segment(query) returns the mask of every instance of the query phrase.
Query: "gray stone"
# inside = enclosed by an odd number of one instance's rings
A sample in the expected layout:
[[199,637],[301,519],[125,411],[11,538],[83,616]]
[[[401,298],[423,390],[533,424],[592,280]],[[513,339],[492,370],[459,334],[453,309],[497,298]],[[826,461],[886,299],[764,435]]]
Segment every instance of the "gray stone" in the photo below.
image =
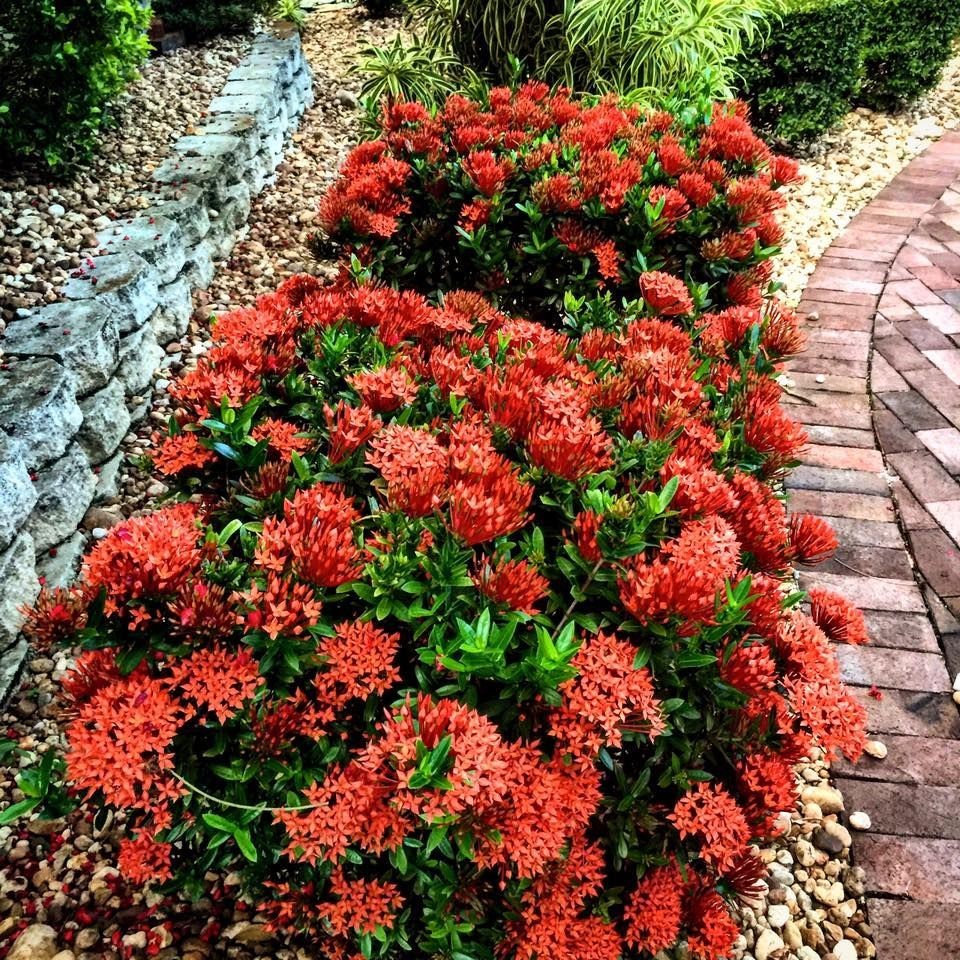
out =
[[164,345],[180,338],[186,334],[192,312],[192,301],[190,284],[186,277],[181,276],[178,280],[161,288],[159,305],[151,320],[158,343]]
[[250,189],[251,194],[255,195],[260,193],[274,167],[266,152],[262,151],[246,162],[243,174],[243,180]]
[[276,62],[291,61],[295,70],[299,70],[304,61],[299,36],[295,35],[290,37],[280,38],[265,34],[260,34],[254,41],[251,47],[249,58],[264,56],[272,57]]
[[280,127],[275,127],[261,137],[261,154],[265,157],[268,169],[272,171],[276,167],[283,155],[284,143],[284,132]]
[[220,96],[213,98],[207,111],[211,115],[225,114],[232,115],[247,115],[254,118],[258,130],[262,134],[268,131],[277,112],[279,101],[275,96]]
[[25,319],[16,321],[7,325],[3,346],[6,353],[19,357],[40,356],[54,359],[74,374],[78,394],[83,395],[104,385],[118,365],[119,328],[116,314],[97,299],[58,302],[43,308]]
[[295,119],[300,116],[304,109],[302,96],[299,90],[292,84],[285,88],[282,95],[284,107],[287,119],[285,129],[289,129],[295,126]]
[[182,136],[174,145],[174,149],[183,156],[212,157],[221,157],[227,167],[228,173],[234,173],[234,183],[236,179],[235,167],[249,159],[255,153],[253,138],[245,138],[227,134],[219,134],[204,132],[203,134]]
[[300,105],[300,109],[298,115],[304,109],[310,107],[314,103],[313,84],[313,79],[309,68],[305,67],[295,75],[291,84],[296,91]]
[[193,289],[207,289],[212,281],[215,274],[215,267],[212,260],[210,247],[203,241],[194,246],[188,248],[186,252],[186,260],[182,275],[188,282]]
[[238,77],[235,79],[268,79],[274,75],[284,85],[289,84],[299,68],[291,58],[279,60],[265,53],[249,54],[236,69],[258,73],[266,73],[266,77],[258,76]]
[[72,374],[54,361],[46,358],[32,358],[9,364],[7,369],[0,370],[0,429],[15,439],[19,446],[27,469],[34,470],[42,464],[62,456],[82,421],[82,414],[77,402],[75,381]]
[[94,467],[94,472],[97,476],[97,485],[94,496],[94,504],[118,497],[120,492],[119,479],[120,470],[125,454],[120,450],[104,463]]
[[168,283],[174,280],[182,268],[184,260],[184,241],[182,232],[178,224],[163,217],[138,217],[131,220],[118,222],[112,227],[98,233],[98,243],[112,253],[137,253],[155,268],[162,283]]
[[254,79],[228,79],[220,92],[220,96],[263,97],[272,98],[277,101],[282,96],[284,88],[288,86],[276,73],[273,77]]
[[20,607],[34,603],[40,589],[35,568],[35,551],[33,539],[28,532],[22,531],[6,551],[0,555],[0,651],[7,651],[15,642],[23,620]]
[[219,157],[192,157],[176,155],[165,159],[156,169],[151,176],[153,182],[162,185],[180,187],[189,184],[194,184],[202,190],[207,204],[215,204],[222,200],[222,191],[227,181],[227,172],[223,159]]
[[212,221],[210,233],[205,240],[212,257],[217,260],[225,258],[229,253],[235,243],[237,230],[244,225],[250,211],[250,187],[245,183],[240,183],[228,188],[229,193],[228,200],[219,211],[218,217]]
[[37,501],[38,495],[25,464],[18,444],[4,435],[0,435],[0,550],[4,550],[10,545]]
[[39,559],[36,566],[38,576],[43,577],[45,586],[49,588],[68,587],[75,581],[81,565],[87,540],[86,536],[79,529],[74,535],[55,547],[55,551]]
[[151,206],[142,212],[144,216],[162,216],[177,223],[181,229],[185,244],[189,246],[197,243],[207,234],[210,224],[207,208],[207,199],[203,189],[196,184],[188,183],[174,188],[170,187],[162,188],[157,192],[148,195]]
[[28,645],[25,638],[21,638],[10,647],[0,653],[0,704],[4,704],[13,693],[28,652]]
[[237,137],[246,143],[248,156],[254,156],[260,149],[260,134],[254,117],[243,115],[221,114],[216,116],[204,119],[200,125],[195,128],[198,136],[215,135],[225,135]]
[[355,110],[359,108],[359,102],[356,96],[350,91],[343,89],[338,89],[335,94],[334,97],[338,104],[348,109]]
[[123,383],[128,395],[137,395],[148,387],[165,354],[162,348],[158,345],[152,325],[148,323],[139,330],[121,339],[120,348],[121,362],[116,375]]
[[142,326],[156,306],[159,277],[157,271],[142,257],[134,253],[116,253],[93,258],[82,267],[83,275],[69,280],[62,290],[64,296],[71,300],[83,300],[93,298],[117,314],[119,330],[121,334]]
[[92,499],[96,485],[96,477],[91,468],[83,448],[79,443],[73,443],[63,457],[42,472],[37,481],[38,501],[24,528],[32,536],[37,554],[48,550],[72,535],[81,521]]
[[104,462],[116,451],[130,427],[130,417],[127,409],[124,383],[118,379],[114,379],[103,389],[83,400],[80,404],[84,420],[78,435],[78,439],[86,454],[89,463],[96,464]]

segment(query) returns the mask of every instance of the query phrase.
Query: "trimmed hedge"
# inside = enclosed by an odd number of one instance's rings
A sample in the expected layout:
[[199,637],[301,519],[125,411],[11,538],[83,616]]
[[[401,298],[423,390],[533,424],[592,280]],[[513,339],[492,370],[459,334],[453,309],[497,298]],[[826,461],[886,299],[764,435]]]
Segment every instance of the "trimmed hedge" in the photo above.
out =
[[863,82],[859,102],[872,107],[885,108],[913,100],[937,84],[944,64],[950,58],[954,40],[960,32],[960,0],[877,0],[867,6],[867,35],[864,56]]
[[834,125],[857,103],[880,109],[894,108],[916,98],[937,84],[943,65],[950,57],[954,38],[960,33],[960,0],[870,0],[790,0],[779,25],[765,43],[756,43],[747,50],[738,65],[741,95],[750,103],[757,126],[774,139],[787,142],[809,141]]
[[848,112],[860,85],[867,26],[867,11],[862,0],[840,0],[824,3],[819,0],[805,0],[793,6],[765,44],[752,47],[739,65],[742,95],[751,103],[754,119],[759,127],[779,140],[796,143],[811,139],[833,125]]
[[202,40],[216,35],[240,32],[249,29],[257,15],[266,13],[270,5],[266,0],[153,0],[153,14],[161,18],[168,29],[183,30],[191,40]]
[[96,143],[98,131],[106,119],[105,105],[131,82],[150,48],[144,31],[150,19],[149,11],[136,0],[61,0],[56,5],[46,0],[22,0],[0,5],[0,72],[4,79],[0,103],[0,163],[26,158],[44,161],[55,170],[88,158]]

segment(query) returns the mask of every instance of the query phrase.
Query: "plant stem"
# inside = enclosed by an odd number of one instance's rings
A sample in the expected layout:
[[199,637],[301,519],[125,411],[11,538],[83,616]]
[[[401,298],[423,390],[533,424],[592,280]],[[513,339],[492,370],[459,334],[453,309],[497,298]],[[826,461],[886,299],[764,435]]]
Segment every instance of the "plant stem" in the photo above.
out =
[[190,782],[175,770],[171,772],[173,777],[180,782],[192,792],[222,806],[249,811],[270,812],[295,812],[320,808],[321,804],[309,804],[294,806],[286,806],[274,807],[262,805],[253,806],[229,801],[212,795]]

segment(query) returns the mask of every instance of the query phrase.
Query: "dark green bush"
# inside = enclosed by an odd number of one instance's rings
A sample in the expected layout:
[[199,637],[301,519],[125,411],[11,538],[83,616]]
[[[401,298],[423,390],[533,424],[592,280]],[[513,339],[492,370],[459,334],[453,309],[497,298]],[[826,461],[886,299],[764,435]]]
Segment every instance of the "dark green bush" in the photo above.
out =
[[183,30],[190,40],[202,40],[216,35],[239,32],[249,29],[257,16],[266,13],[272,4],[267,0],[153,0],[153,14],[162,19],[167,30]]
[[865,6],[867,17],[867,34],[864,53],[864,79],[859,102],[875,108],[887,108],[913,100],[937,84],[944,64],[950,57],[954,40],[960,32],[960,0],[874,0]]
[[151,14],[136,0],[20,0],[0,4],[0,75],[4,78],[0,97],[0,161],[7,163],[25,158],[45,161],[52,169],[61,169],[90,155],[105,117],[105,105],[136,76],[137,69],[150,48],[144,31]]
[[814,138],[839,120],[848,111],[860,85],[867,24],[867,11],[861,0],[798,0],[784,13],[780,24],[774,24],[769,39],[752,45],[738,63],[741,93],[751,104],[756,124],[770,136],[788,142],[800,142]]

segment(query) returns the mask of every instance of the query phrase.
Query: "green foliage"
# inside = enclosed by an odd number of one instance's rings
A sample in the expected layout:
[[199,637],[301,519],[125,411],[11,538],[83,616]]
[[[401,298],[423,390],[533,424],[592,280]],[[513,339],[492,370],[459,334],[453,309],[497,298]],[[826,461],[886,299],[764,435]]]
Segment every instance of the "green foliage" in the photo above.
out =
[[760,128],[781,141],[796,142],[812,139],[833,125],[848,112],[860,85],[867,18],[867,11],[861,0],[801,0],[791,4],[767,40],[754,42],[747,47],[737,66],[741,78],[740,91],[751,104],[754,118]]
[[300,4],[300,0],[276,0],[276,1],[270,12],[272,17],[277,20],[288,21],[296,26],[297,30],[301,30],[306,20],[306,15]]
[[17,787],[25,797],[0,810],[0,826],[10,823],[38,811],[46,820],[64,815],[74,808],[75,803],[67,794],[63,784],[65,761],[51,748],[39,756],[20,749],[13,741],[3,739],[0,743],[0,762],[7,763],[15,757],[28,757],[34,761],[16,776]]
[[737,65],[740,92],[751,104],[757,125],[777,139],[791,143],[811,140],[832,126],[857,103],[880,109],[894,108],[914,99],[935,85],[960,30],[960,2],[940,3],[928,0],[791,0],[768,40],[749,43]]
[[[408,0],[407,6],[418,32],[415,49],[432,51],[455,82],[472,72],[490,81],[512,83],[524,74],[552,84],[563,83],[578,91],[593,92],[613,90],[654,100],[681,87],[699,85],[708,77],[712,96],[727,95],[733,76],[731,66],[746,44],[761,38],[768,15],[780,8],[778,0],[531,0]],[[403,94],[412,100],[416,96],[403,87]],[[435,94],[428,102],[438,102]]]
[[150,47],[144,32],[150,13],[136,0],[19,0],[0,5],[0,73],[3,77],[3,91],[0,95],[0,162],[25,159],[45,161],[51,169],[60,170],[88,157],[96,145],[98,131],[107,119],[106,106],[135,76]]
[[379,101],[385,96],[437,103],[456,88],[449,75],[458,65],[457,59],[434,48],[424,46],[417,42],[407,45],[398,34],[389,46],[367,48],[363,53],[364,59],[359,68],[367,77],[361,92],[371,114],[375,114]]
[[960,2],[953,0],[873,0],[865,5],[867,28],[864,55],[864,76],[860,102],[873,107],[884,108],[904,103],[916,98],[936,84],[944,64],[950,57],[953,41],[960,32]]
[[239,32],[249,29],[257,16],[271,11],[273,3],[269,0],[195,0],[153,0],[153,14],[162,19],[167,29],[183,30],[191,40],[202,40],[216,35]]

